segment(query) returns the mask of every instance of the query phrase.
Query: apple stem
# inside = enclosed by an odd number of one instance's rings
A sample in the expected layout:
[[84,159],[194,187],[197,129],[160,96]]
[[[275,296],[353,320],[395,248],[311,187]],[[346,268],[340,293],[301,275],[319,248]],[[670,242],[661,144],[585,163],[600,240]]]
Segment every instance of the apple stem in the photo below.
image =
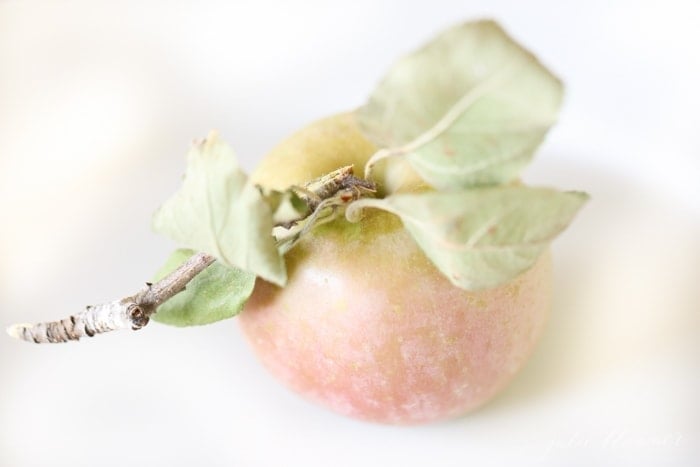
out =
[[373,182],[354,176],[353,166],[344,166],[307,183],[300,187],[289,187],[305,202],[309,209],[304,215],[300,215],[299,219],[279,224],[273,231],[279,251],[283,255],[296,245],[299,240],[312,229],[321,224],[331,221],[337,217],[339,212],[352,202],[364,197],[373,197],[376,193],[376,186]]
[[348,165],[335,170],[304,184],[302,187],[290,186],[308,206],[311,212],[315,211],[321,202],[335,197],[343,190],[354,190],[359,189],[374,193],[376,189],[375,183],[354,176],[354,169],[352,165]]

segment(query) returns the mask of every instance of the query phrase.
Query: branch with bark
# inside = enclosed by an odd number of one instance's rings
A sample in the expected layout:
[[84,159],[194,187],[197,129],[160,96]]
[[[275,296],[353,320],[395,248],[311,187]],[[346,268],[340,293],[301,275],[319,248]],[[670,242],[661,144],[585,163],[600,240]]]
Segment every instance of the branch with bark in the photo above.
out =
[[[136,293],[124,298],[103,304],[87,306],[85,310],[61,320],[31,324],[15,324],[6,329],[10,336],[30,342],[41,343],[62,343],[111,331],[124,329],[139,330],[148,324],[151,316],[157,312],[159,306],[186,288],[188,283],[216,260],[214,256],[201,252],[191,257],[174,271],[156,283],[148,283]],[[297,219],[276,224],[276,228],[284,229],[284,234],[277,236],[278,247],[282,253],[287,251],[322,218],[324,222],[334,218],[337,208],[365,196],[373,196],[376,189],[372,182],[354,176],[352,166],[346,166],[298,187],[294,186],[289,188],[305,202],[309,209]],[[323,214],[330,208],[331,214]]]
[[76,340],[86,336],[91,337],[97,334],[120,329],[138,330],[148,324],[151,315],[155,313],[160,305],[176,294],[182,291],[194,277],[215,261],[213,256],[203,253],[194,255],[173,272],[155,284],[147,283],[143,289],[131,296],[107,303],[88,307],[82,312],[58,321],[33,324],[15,324],[7,330],[11,336],[36,343],[58,343]]

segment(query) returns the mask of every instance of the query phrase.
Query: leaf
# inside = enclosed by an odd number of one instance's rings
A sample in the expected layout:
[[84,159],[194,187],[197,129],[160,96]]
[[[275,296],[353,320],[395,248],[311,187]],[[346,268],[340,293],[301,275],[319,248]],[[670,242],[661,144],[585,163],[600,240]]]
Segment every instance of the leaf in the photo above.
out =
[[303,219],[309,215],[310,211],[310,207],[294,190],[294,188],[289,188],[283,191],[271,189],[266,189],[259,186],[263,198],[270,208],[272,213],[273,223],[276,225],[285,225]]
[[539,63],[535,57],[516,43],[494,21],[479,21],[460,25],[447,31],[419,50],[396,63],[374,91],[365,106],[358,110],[358,120],[363,133],[379,147],[387,149],[378,152],[370,163],[387,156],[405,156],[421,177],[433,187],[443,190],[490,184],[500,184],[513,180],[529,161],[551,125],[555,122],[562,98],[563,88],[561,82]]
[[364,199],[350,205],[346,213],[349,220],[358,220],[361,209],[368,207],[378,208],[397,214],[423,251],[454,285],[469,290],[488,288],[504,283],[531,267],[548,245],[569,223],[588,198],[586,194],[578,192],[560,192],[550,189],[519,186],[500,186],[473,189],[455,192],[427,192],[420,194],[396,194],[383,199]]
[[278,251],[272,234],[273,222],[270,206],[266,203],[257,187],[247,181],[247,177],[240,168],[232,149],[213,132],[204,141],[194,144],[188,155],[188,164],[181,189],[166,202],[154,215],[153,224],[154,230],[171,238],[186,247],[210,254],[227,266],[248,271],[278,285],[286,283],[286,272],[283,259]]
[[[185,290],[174,296],[161,305],[153,316],[156,321],[175,326],[190,326],[207,324],[236,316],[242,309],[253,290],[256,278],[255,274],[238,269],[227,267],[218,262],[214,262],[190,281]],[[196,251],[183,249],[178,249],[172,253],[164,265],[155,275],[154,282],[161,279],[185,262]]]

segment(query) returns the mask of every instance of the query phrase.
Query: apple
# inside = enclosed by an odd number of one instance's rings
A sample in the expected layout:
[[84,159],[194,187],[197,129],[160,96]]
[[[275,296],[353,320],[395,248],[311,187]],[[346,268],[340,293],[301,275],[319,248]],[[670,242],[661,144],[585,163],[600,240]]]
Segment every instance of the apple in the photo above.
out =
[[[472,292],[455,287],[429,261],[395,215],[376,210],[367,210],[362,221],[353,224],[342,218],[316,228],[286,255],[289,280],[283,289],[258,278],[253,294],[237,320],[253,349],[270,372],[295,391],[342,414],[366,420],[394,424],[417,424],[459,416],[484,404],[505,387],[523,365],[540,336],[550,306],[551,274],[549,254],[543,255],[535,266],[511,281],[495,288]],[[309,180],[350,163],[359,171],[376,149],[361,134],[351,112],[320,120],[283,141],[265,158],[251,179],[265,187],[280,189]]]

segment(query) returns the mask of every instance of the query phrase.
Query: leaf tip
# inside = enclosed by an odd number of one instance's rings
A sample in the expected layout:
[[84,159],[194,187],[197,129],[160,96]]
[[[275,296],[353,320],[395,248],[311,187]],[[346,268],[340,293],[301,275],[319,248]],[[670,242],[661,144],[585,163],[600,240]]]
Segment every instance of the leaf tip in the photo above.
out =
[[469,27],[471,28],[475,26],[486,28],[490,28],[496,30],[500,32],[504,32],[503,28],[497,20],[492,17],[484,17],[479,19],[473,20],[469,20],[462,23],[461,27]]
[[215,129],[213,129],[209,131],[205,139],[205,141],[209,141],[214,142],[219,138],[219,131]]
[[565,192],[571,196],[575,197],[579,200],[581,204],[583,204],[591,199],[591,196],[587,192],[574,190],[570,190]]
[[274,284],[280,287],[284,287],[287,283],[288,278],[286,268],[283,261],[282,269],[275,274],[265,278],[264,279],[269,281]]
[[220,141],[220,135],[219,130],[213,129],[208,132],[206,136],[202,138],[195,138],[192,142],[192,146],[194,149],[198,149],[202,150],[208,148]]

